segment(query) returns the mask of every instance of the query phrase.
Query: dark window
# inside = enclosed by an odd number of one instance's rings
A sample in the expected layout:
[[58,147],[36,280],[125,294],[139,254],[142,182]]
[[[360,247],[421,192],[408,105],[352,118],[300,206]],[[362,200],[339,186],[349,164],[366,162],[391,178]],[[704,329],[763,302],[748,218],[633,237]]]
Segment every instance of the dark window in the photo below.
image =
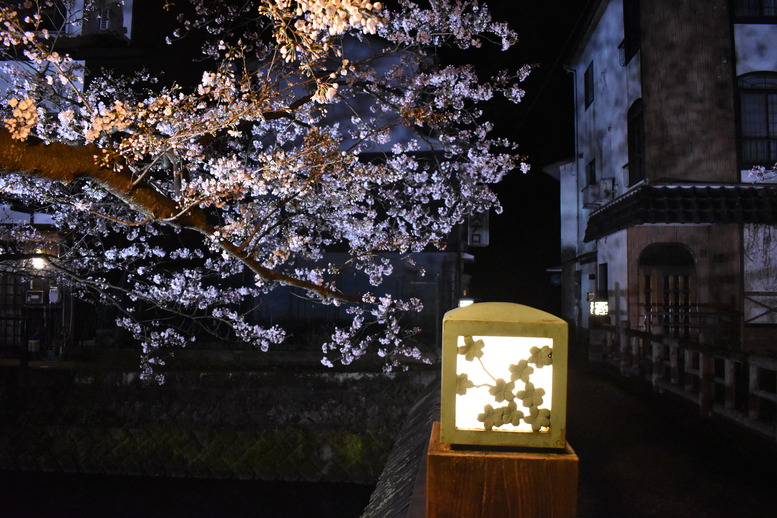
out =
[[739,122],[740,156],[741,166],[745,168],[760,165],[770,166],[777,162],[777,73],[758,73],[744,76],[739,79]]
[[596,184],[596,166],[595,159],[594,159],[587,163],[586,168],[586,185],[589,186]]
[[22,347],[26,347],[25,332],[25,316],[23,312],[25,286],[30,285],[21,282],[21,278],[10,273],[0,272],[0,352],[4,355],[15,355],[20,353]]
[[643,106],[642,99],[638,99],[633,103],[628,112],[627,119],[628,143],[628,186],[634,185],[645,178],[645,159],[644,140],[645,136],[644,123]]
[[608,263],[603,263],[598,265],[597,286],[597,297],[600,299],[606,299],[608,296]]
[[734,17],[737,22],[758,23],[777,23],[777,0],[734,0]]
[[624,40],[622,44],[622,49],[624,53],[622,64],[625,65],[630,61],[640,48],[641,44],[641,35],[639,5],[639,0],[624,0],[623,8],[624,22]]
[[584,89],[585,107],[587,108],[593,102],[594,98],[594,79],[593,62],[591,62],[587,68],[584,74]]

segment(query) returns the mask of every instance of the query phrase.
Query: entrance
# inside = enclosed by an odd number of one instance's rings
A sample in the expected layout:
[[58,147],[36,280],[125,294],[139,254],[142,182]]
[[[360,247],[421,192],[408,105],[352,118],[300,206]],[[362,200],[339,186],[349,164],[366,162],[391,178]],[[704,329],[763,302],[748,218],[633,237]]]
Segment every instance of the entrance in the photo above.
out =
[[695,260],[687,247],[678,243],[658,243],[647,246],[640,255],[638,272],[639,278],[640,316],[640,327],[649,332],[678,337],[689,337],[697,334],[698,330],[691,322],[691,314],[696,311],[696,285]]

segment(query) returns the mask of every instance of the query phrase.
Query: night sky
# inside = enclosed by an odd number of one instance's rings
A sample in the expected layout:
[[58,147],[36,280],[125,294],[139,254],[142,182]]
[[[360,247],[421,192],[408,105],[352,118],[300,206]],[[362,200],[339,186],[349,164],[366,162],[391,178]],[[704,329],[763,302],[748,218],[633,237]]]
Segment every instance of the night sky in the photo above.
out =
[[513,2],[505,0],[489,3],[496,19],[508,20],[519,36],[519,43],[507,52],[496,51],[492,48],[472,53],[474,63],[489,63],[493,70],[505,68],[516,69],[525,63],[538,65],[524,84],[526,96],[521,104],[495,103],[493,115],[499,133],[519,143],[521,152],[527,156],[533,169],[526,175],[516,171],[495,187],[504,207],[504,213],[491,216],[491,242],[489,247],[470,250],[477,260],[470,270],[473,275],[470,294],[481,301],[502,301],[522,303],[557,314],[560,310],[560,288],[552,286],[546,269],[560,266],[559,251],[559,202],[558,183],[542,171],[543,166],[571,157],[574,149],[572,86],[572,76],[562,69],[564,53],[568,51],[572,36],[579,27],[584,9],[592,0],[556,0],[543,2],[527,1]]

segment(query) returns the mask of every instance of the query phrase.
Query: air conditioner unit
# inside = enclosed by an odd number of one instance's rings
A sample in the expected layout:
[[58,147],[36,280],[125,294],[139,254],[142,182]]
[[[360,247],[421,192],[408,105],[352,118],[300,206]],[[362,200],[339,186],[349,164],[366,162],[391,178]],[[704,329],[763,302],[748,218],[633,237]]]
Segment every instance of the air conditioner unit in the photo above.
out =
[[600,179],[598,183],[599,189],[599,198],[601,202],[604,202],[613,199],[615,196],[615,185],[614,178],[610,177]]
[[600,186],[598,182],[585,186],[582,191],[583,205],[584,208],[593,208],[597,206],[601,203],[599,194]]

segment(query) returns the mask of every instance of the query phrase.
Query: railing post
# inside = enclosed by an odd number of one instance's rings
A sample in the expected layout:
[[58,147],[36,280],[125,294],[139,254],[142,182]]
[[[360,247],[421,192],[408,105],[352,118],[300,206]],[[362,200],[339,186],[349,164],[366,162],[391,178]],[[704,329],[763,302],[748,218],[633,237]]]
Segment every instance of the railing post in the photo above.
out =
[[625,335],[624,337],[625,339],[620,342],[620,349],[619,366],[621,375],[628,376],[629,353],[631,346],[631,342],[633,338],[631,336]]
[[632,373],[636,374],[641,376],[642,372],[640,367],[641,359],[641,353],[642,347],[639,346],[643,343],[643,338],[639,337],[635,337],[632,342],[632,348],[631,367]]
[[680,385],[680,367],[679,362],[680,346],[671,346],[669,352],[670,369],[671,383],[674,385]]
[[735,408],[736,396],[736,361],[725,357],[724,362],[725,367],[724,376],[725,394],[724,407],[728,410],[732,410]]
[[693,354],[695,352],[690,349],[686,348],[683,352],[684,356],[684,390],[690,394],[694,393],[693,392],[693,382],[692,378],[694,370],[692,366]]
[[663,359],[663,354],[664,344],[653,340],[652,345],[652,349],[651,382],[654,390],[660,391],[659,382],[663,375],[664,368]]
[[614,344],[613,352],[618,354],[619,361],[622,356],[622,352],[623,344],[628,342],[628,334],[630,327],[629,320],[622,320],[621,323],[618,334],[618,339],[617,344]]
[[700,384],[699,403],[701,415],[705,417],[711,417],[714,400],[714,357],[700,351],[699,356]]
[[760,412],[760,400],[757,394],[757,392],[759,385],[760,367],[751,364],[749,367],[749,383],[748,406],[748,417],[752,420],[758,420]]

